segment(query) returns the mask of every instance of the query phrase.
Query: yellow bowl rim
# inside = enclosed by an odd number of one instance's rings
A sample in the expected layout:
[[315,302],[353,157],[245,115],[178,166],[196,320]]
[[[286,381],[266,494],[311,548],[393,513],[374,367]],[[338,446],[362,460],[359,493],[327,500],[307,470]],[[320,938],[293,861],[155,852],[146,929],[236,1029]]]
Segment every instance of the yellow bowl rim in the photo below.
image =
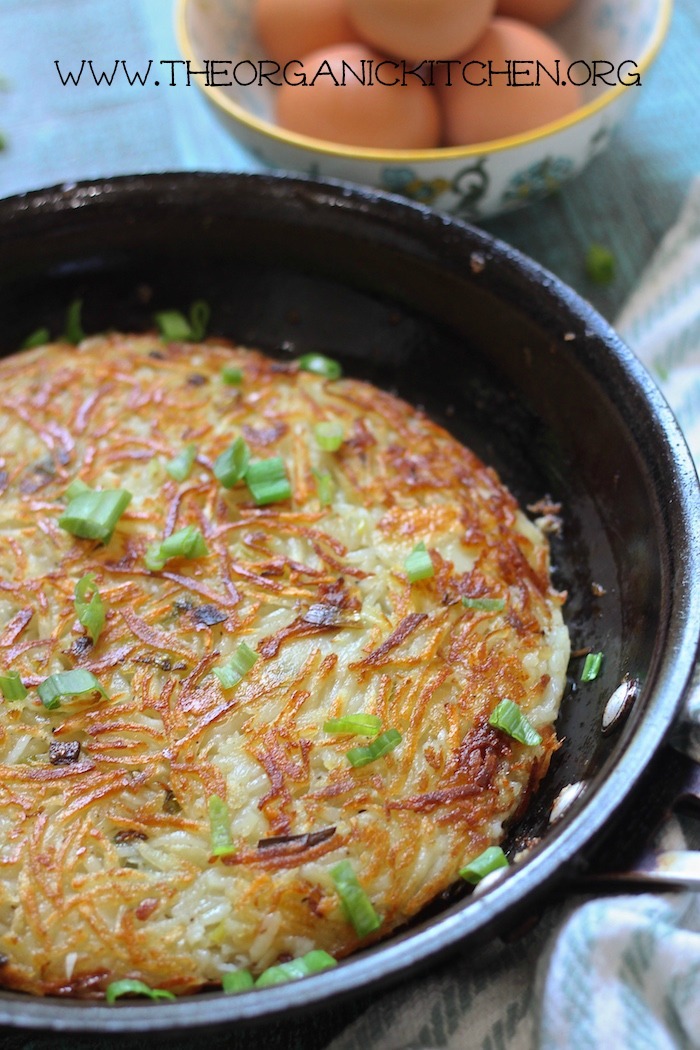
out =
[[[385,164],[400,163],[422,163],[434,161],[457,160],[499,152],[535,142],[575,126],[614,102],[629,86],[618,84],[566,117],[521,134],[461,147],[442,147],[418,150],[381,150],[373,148],[345,146],[283,130],[268,122],[253,116],[243,107],[215,87],[207,86],[197,81],[197,85],[214,105],[236,121],[272,141],[325,156],[357,161],[372,161]],[[637,62],[637,72],[642,76],[648,71],[661,46],[669,28],[674,0],[659,0],[657,19],[648,45]],[[185,59],[198,62],[187,27],[187,8],[194,0],[176,0],[175,28],[178,45]]]

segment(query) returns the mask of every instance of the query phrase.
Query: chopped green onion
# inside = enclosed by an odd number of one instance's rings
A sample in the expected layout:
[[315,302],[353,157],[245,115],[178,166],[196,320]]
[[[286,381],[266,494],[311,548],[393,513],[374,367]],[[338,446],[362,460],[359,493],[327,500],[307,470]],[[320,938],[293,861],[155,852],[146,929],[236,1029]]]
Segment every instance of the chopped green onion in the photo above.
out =
[[191,472],[197,453],[197,446],[193,443],[188,443],[184,447],[177,455],[165,464],[165,471],[176,481],[181,482],[187,479]]
[[191,524],[174,533],[161,542],[155,542],[149,546],[144,559],[147,568],[152,571],[158,571],[162,570],[167,561],[176,557],[184,557],[190,559],[206,556],[209,552],[205,541],[199,529]]
[[15,671],[0,673],[0,689],[5,700],[10,701],[16,701],[23,700],[27,695],[27,690],[21,680],[19,673]]
[[509,861],[500,847],[494,846],[488,848],[466,866],[459,870],[460,877],[473,884],[477,884],[487,875],[496,870],[509,866]]
[[104,627],[105,621],[105,612],[104,605],[96,585],[94,573],[88,573],[81,578],[76,585],[74,602],[79,621],[86,629],[93,642],[96,643]]
[[543,741],[541,736],[514,702],[507,698],[500,701],[491,714],[489,720],[490,725],[501,730],[519,742],[529,746],[537,746]]
[[180,311],[172,310],[162,311],[154,315],[154,319],[159,329],[162,339],[169,341],[182,342],[187,341],[198,342],[204,337],[210,316],[210,308],[204,300],[197,300],[190,306],[189,321]]
[[587,654],[582,671],[580,681],[587,682],[595,680],[600,672],[603,659],[603,652]]
[[107,987],[105,994],[106,1002],[112,1005],[117,998],[126,995],[131,995],[146,996],[151,999],[156,1000],[175,1000],[176,996],[169,991],[162,989],[153,989],[143,982],[136,979],[124,979],[110,983]]
[[79,478],[75,478],[70,484],[66,490],[65,494],[66,498],[70,501],[74,499],[79,495],[83,493],[96,491],[89,486]]
[[246,643],[242,642],[228,664],[213,669],[213,672],[219,680],[223,689],[229,689],[234,688],[254,665],[259,657]]
[[329,471],[319,471],[315,469],[313,471],[315,478],[318,498],[322,507],[331,506],[335,489],[335,484],[332,476]]
[[243,370],[234,366],[224,366],[221,373],[221,378],[224,383],[228,385],[237,386],[241,384],[243,380]]
[[376,930],[381,926],[381,920],[367,895],[360,884],[349,860],[344,860],[330,869],[330,874],[340,898],[344,913],[353,926],[358,936],[363,937]]
[[358,768],[374,761],[395,749],[403,738],[397,729],[389,729],[378,737],[367,746],[352,748],[345,755],[352,766]]
[[58,520],[59,526],[77,537],[98,540],[104,543],[109,542],[117,522],[133,498],[128,491],[119,489],[111,490],[93,490],[87,489],[72,497],[64,513]]
[[45,708],[52,709],[59,707],[62,698],[82,695],[88,693],[99,692],[105,699],[109,699],[109,695],[93,673],[83,668],[52,674],[37,687],[38,694]]
[[64,337],[65,341],[77,345],[86,337],[81,323],[82,299],[77,299],[69,305],[66,314],[65,330]]
[[213,465],[214,474],[222,486],[230,489],[246,475],[250,461],[250,453],[248,445],[243,438],[239,436],[235,440],[232,445],[218,456]]
[[502,611],[505,607],[505,601],[502,599],[478,598],[474,598],[462,597],[462,604],[467,608],[474,609],[480,611]]
[[250,971],[243,969],[232,971],[222,974],[222,986],[225,993],[232,994],[236,994],[247,990],[253,988],[255,981]]
[[255,981],[255,988],[272,986],[312,975],[336,966],[337,962],[330,954],[321,949],[309,951],[304,956],[267,968]]
[[43,327],[37,329],[28,335],[22,343],[20,349],[29,349],[38,347],[47,343],[51,340],[49,328]]
[[414,548],[410,555],[405,559],[404,566],[408,575],[410,583],[414,583],[434,576],[434,569],[430,555],[427,550],[424,542],[420,541]]
[[314,429],[316,441],[318,445],[323,451],[332,452],[336,452],[342,445],[344,438],[344,429],[341,423],[329,421],[317,424]]
[[214,795],[209,798],[208,806],[211,837],[211,852],[214,857],[229,855],[235,852],[235,847],[232,841],[228,808],[223,800],[218,795]]
[[339,718],[326,721],[323,726],[324,732],[335,734],[374,735],[381,729],[381,720],[378,716],[369,714],[350,714]]
[[333,381],[342,377],[342,367],[338,362],[326,356],[319,353],[310,353],[304,355],[298,359],[298,366],[300,370],[309,372],[320,375]]
[[603,285],[611,283],[614,279],[616,267],[614,254],[606,247],[595,243],[590,245],[586,256],[585,265],[587,275],[596,283]]
[[245,476],[246,483],[257,505],[261,506],[290,499],[292,495],[291,485],[287,476],[285,464],[281,457],[275,457],[270,459],[251,462],[248,467]]

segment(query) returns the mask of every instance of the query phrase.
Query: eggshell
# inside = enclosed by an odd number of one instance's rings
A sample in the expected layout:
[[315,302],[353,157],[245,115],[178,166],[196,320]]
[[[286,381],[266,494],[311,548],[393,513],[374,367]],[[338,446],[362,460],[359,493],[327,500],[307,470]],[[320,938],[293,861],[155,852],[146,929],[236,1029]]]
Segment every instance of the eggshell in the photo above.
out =
[[467,50],[484,31],[495,9],[496,0],[346,0],[347,13],[351,22],[361,37],[379,50],[396,58],[411,61],[452,58]]
[[305,55],[320,48],[357,41],[358,37],[346,14],[344,0],[256,0],[254,11],[255,27],[265,53],[261,57],[273,59],[283,65],[288,61],[299,60]]
[[[496,17],[473,49],[461,57],[459,69],[453,69],[451,87],[442,82],[439,87],[443,110],[446,145],[467,145],[489,141],[526,132],[564,117],[578,108],[583,103],[580,88],[565,81],[569,58],[555,42],[538,29],[514,20]],[[492,75],[490,84],[475,86],[465,83],[461,71],[474,83],[488,78],[488,62],[492,62],[491,71],[506,70],[508,60],[519,62],[517,77],[519,86],[508,86],[507,76]],[[557,58],[560,62],[561,85],[554,84],[545,73],[541,73],[539,86],[526,86],[525,81],[535,81],[537,60],[554,75]],[[470,62],[481,62],[484,66],[464,66]]]
[[496,8],[496,14],[505,16],[520,19],[537,26],[546,26],[559,19],[573,7],[576,0],[498,0]]
[[[375,82],[370,86],[363,86],[351,74],[346,74],[344,86],[336,86],[329,73],[315,77],[315,83],[304,86],[292,86],[286,83],[276,90],[276,120],[280,126],[303,135],[341,144],[384,149],[422,149],[437,146],[440,140],[440,113],[436,89],[422,86],[417,79],[402,85],[386,86]],[[336,79],[342,84],[343,60],[361,75],[363,59],[382,62],[382,56],[361,45],[347,45],[342,47],[321,49],[302,59],[307,78],[311,79],[319,68],[331,69]],[[393,79],[389,69],[384,80]],[[326,60],[328,67],[321,67]]]

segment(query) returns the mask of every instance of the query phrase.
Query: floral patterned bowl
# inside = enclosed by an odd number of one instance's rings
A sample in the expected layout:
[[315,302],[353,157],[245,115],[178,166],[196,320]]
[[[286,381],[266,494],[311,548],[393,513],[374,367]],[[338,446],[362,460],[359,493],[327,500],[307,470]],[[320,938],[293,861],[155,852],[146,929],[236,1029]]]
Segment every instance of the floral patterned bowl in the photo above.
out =
[[[264,55],[255,35],[252,14],[254,0],[178,0],[177,29],[181,50],[194,69],[204,69],[204,61],[227,56],[211,80],[233,79],[232,86],[207,85],[203,76],[193,77],[245,147],[266,166],[351,181],[391,191],[473,221],[510,210],[553,191],[578,172],[605,147],[615,126],[619,124],[645,85],[646,75],[669,26],[672,0],[577,0],[572,12],[549,30],[576,64],[577,82],[582,81],[597,59],[612,63],[614,83],[583,86],[584,104],[570,116],[524,134],[464,147],[449,147],[415,151],[367,149],[339,145],[284,131],[272,122],[274,88],[268,84],[244,86],[235,81],[247,79]],[[232,75],[237,63],[241,72]]]

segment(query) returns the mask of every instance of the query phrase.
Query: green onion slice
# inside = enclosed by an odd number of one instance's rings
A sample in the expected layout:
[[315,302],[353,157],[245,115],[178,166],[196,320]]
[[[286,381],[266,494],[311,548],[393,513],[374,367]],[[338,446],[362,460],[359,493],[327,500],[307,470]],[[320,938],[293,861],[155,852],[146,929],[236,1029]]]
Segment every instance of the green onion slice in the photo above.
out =
[[303,956],[268,968],[255,981],[255,988],[272,986],[312,975],[336,966],[338,962],[328,953],[320,948],[309,952]]
[[595,680],[598,676],[602,667],[603,655],[602,651],[595,653],[589,653],[586,657],[582,671],[580,681],[587,682]]
[[[132,500],[131,493],[123,489],[107,490],[92,490],[88,488],[71,497],[64,514],[58,519],[58,525],[71,534],[81,538],[99,540],[105,543],[109,542],[118,521]],[[75,482],[69,487],[74,490]]]
[[24,699],[27,695],[27,690],[21,680],[19,673],[15,671],[0,673],[0,692],[2,692],[4,699],[8,701],[19,701]]
[[95,582],[95,573],[88,573],[81,578],[76,585],[74,603],[79,622],[85,627],[93,642],[96,643],[104,627],[105,621],[105,608]]
[[420,541],[414,548],[410,555],[405,559],[404,566],[408,575],[410,583],[414,583],[434,576],[434,569],[430,555],[427,550],[424,542]]
[[509,862],[501,847],[493,846],[488,848],[466,866],[459,870],[460,877],[473,884],[477,884],[487,875],[496,870],[509,866]]
[[315,438],[320,449],[329,452],[336,452],[342,445],[344,438],[344,429],[341,423],[330,421],[317,424],[314,429]]
[[243,370],[234,366],[224,366],[221,373],[221,379],[225,384],[235,386],[241,385],[243,378]]
[[344,860],[330,869],[330,874],[340,898],[344,913],[353,926],[358,936],[363,937],[376,930],[381,926],[381,920],[374,908],[369,898],[358,881],[350,861]]
[[208,806],[211,838],[211,852],[214,857],[229,855],[235,852],[235,847],[232,840],[228,808],[223,800],[218,795],[214,795],[209,798]]
[[335,734],[374,735],[381,730],[381,719],[375,715],[361,713],[348,715],[326,721],[323,726],[324,732]]
[[38,347],[49,342],[51,337],[48,327],[41,327],[29,334],[21,344],[20,349],[30,349]]
[[191,335],[191,327],[189,322],[181,312],[173,310],[162,311],[154,315],[154,319],[160,332],[162,340],[180,342],[189,340]]
[[109,983],[105,993],[106,1003],[113,1004],[117,998],[127,995],[145,996],[154,1000],[175,1000],[176,996],[169,991],[162,989],[153,989],[143,982],[136,979],[124,979]]
[[465,607],[479,611],[503,611],[506,602],[502,599],[480,598],[474,598],[462,597],[462,603]]
[[247,990],[253,988],[255,981],[250,971],[243,969],[232,971],[222,974],[222,986],[225,993],[232,994],[236,994]]
[[345,754],[352,767],[361,767],[382,757],[396,748],[402,739],[401,733],[395,729],[389,729],[378,737],[367,746],[352,748]]
[[298,359],[298,366],[300,370],[309,372],[320,375],[331,380],[336,380],[342,377],[342,367],[338,362],[326,356],[319,353],[310,353],[304,355]]
[[191,305],[189,314],[190,330],[190,339],[195,342],[199,342],[204,338],[210,318],[211,311],[208,303],[203,300],[196,300]]
[[69,305],[66,314],[65,330],[64,337],[65,341],[77,345],[86,337],[81,323],[82,299],[77,299]]
[[586,256],[585,267],[587,275],[596,283],[603,285],[611,283],[614,279],[616,268],[614,255],[607,247],[595,243],[590,245]]
[[149,546],[144,559],[147,568],[152,571],[161,571],[168,560],[177,557],[184,557],[190,559],[206,556],[209,552],[205,541],[199,529],[193,525],[189,525],[171,535],[161,542],[155,542]]
[[176,481],[181,482],[187,479],[191,472],[197,453],[197,446],[193,443],[187,443],[177,455],[165,464],[165,471]]
[[239,436],[235,440],[232,445],[218,456],[213,465],[214,474],[222,486],[230,489],[246,475],[250,461],[250,453],[248,445],[243,438]]
[[66,490],[65,497],[70,501],[74,499],[79,495],[88,492],[92,492],[96,491],[89,486],[79,478],[75,478],[70,484]]
[[290,499],[292,495],[291,485],[287,476],[285,464],[281,457],[275,457],[270,459],[251,462],[248,467],[245,476],[246,483],[257,505],[261,506]]
[[246,643],[242,642],[228,664],[214,668],[213,672],[219,680],[223,689],[231,689],[237,685],[258,660],[258,656]]
[[333,497],[335,490],[335,484],[332,476],[329,471],[319,471],[314,468],[313,472],[316,482],[317,493],[319,501],[322,507],[327,507],[332,505]]
[[500,701],[489,717],[489,725],[498,728],[517,741],[529,746],[537,746],[543,741],[541,736],[514,702],[507,698]]
[[38,686],[38,694],[45,708],[52,709],[59,707],[63,698],[82,695],[88,693],[99,692],[104,699],[109,699],[109,695],[93,673],[85,669],[76,669],[63,672],[59,672],[51,675]]

